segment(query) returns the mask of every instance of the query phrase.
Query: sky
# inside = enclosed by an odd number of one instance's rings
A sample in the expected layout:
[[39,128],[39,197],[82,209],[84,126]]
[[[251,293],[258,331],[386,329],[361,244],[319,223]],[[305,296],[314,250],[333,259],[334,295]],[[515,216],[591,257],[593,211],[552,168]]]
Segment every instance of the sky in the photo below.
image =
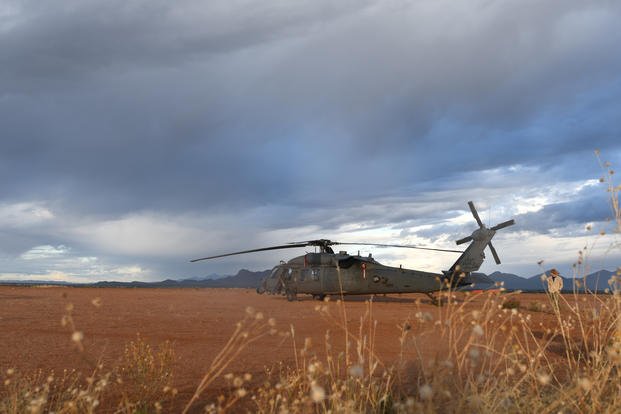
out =
[[[239,269],[264,270],[306,251],[293,249],[188,263],[193,258],[319,238],[348,242],[393,243],[454,249],[456,241],[478,228],[466,204],[472,199],[487,226],[513,218],[517,225],[499,231],[493,241],[503,263],[496,266],[490,254],[481,269],[531,276],[553,266],[570,276],[579,251],[586,247],[588,269],[615,269],[621,262],[606,185],[598,181],[621,163],[621,3],[616,1],[364,0],[178,0],[173,2],[160,0],[2,0],[0,10],[0,280],[54,280],[80,282],[103,280],[149,281],[235,274]],[[447,270],[458,257],[455,253],[369,247],[360,250],[385,264],[430,271]]]

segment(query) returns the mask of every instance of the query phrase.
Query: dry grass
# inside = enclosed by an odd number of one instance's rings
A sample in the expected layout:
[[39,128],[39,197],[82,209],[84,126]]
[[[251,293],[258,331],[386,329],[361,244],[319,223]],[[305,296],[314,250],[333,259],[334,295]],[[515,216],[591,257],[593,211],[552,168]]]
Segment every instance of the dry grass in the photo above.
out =
[[161,411],[165,403],[170,402],[174,399],[177,393],[176,389],[171,386],[173,374],[172,367],[175,357],[171,342],[163,342],[156,351],[147,343],[138,336],[136,340],[126,345],[122,359],[113,371],[117,393],[121,395],[118,411],[127,413]]
[[57,376],[54,372],[46,373],[39,371],[32,374],[23,374],[14,369],[8,369],[4,374],[2,391],[0,395],[0,413],[41,413],[45,412],[68,413],[93,413],[100,405],[102,396],[109,385],[109,374],[101,374],[103,367],[98,367],[90,376],[86,377],[74,371],[66,371]]
[[[310,339],[298,340],[292,326],[289,337],[296,355],[295,367],[281,366],[268,370],[263,384],[252,390],[247,390],[241,375],[228,374],[231,393],[222,395],[206,407],[208,412],[221,412],[243,408],[253,412],[270,413],[293,412],[539,412],[611,413],[621,411],[621,297],[618,290],[614,295],[591,295],[577,294],[561,298],[557,307],[551,297],[549,306],[557,324],[542,331],[528,312],[504,305],[516,300],[519,294],[487,293],[467,296],[458,302],[449,291],[447,303],[434,315],[421,309],[400,326],[400,361],[394,366],[386,367],[374,353],[374,322],[372,316],[373,302],[367,302],[367,313],[360,319],[358,331],[348,330],[349,345],[334,346],[328,332],[317,353]],[[316,311],[332,322],[336,329],[347,329],[340,313],[345,304],[339,300],[335,306],[319,305]],[[445,344],[431,358],[422,348],[432,335],[435,343]],[[485,296],[482,306],[472,312],[467,310],[473,301],[480,302],[481,295]]]
[[126,347],[123,358],[112,368],[106,370],[103,364],[99,363],[87,377],[75,371],[64,371],[60,376],[52,372],[44,373],[41,369],[32,374],[22,373],[12,367],[5,372],[0,392],[0,413],[14,414],[23,413],[95,413],[103,406],[117,413],[136,413],[159,412],[165,407],[169,407],[177,392],[170,384],[172,377],[171,368],[174,356],[172,346],[167,342],[161,345],[159,351],[153,351],[149,345],[138,337],[136,341],[130,342]]
[[[279,332],[274,320],[264,320],[261,313],[248,309],[246,318],[238,324],[228,343],[214,359],[192,398],[181,404],[189,411],[225,412],[245,411],[267,413],[294,412],[540,412],[612,413],[621,410],[621,295],[617,291],[609,295],[578,294],[563,296],[555,307],[552,297],[544,317],[553,317],[556,323],[540,326],[532,316],[543,313],[503,306],[519,298],[519,294],[490,293],[456,296],[447,291],[446,304],[432,312],[421,303],[399,327],[399,358],[393,366],[385,366],[374,351],[376,322],[373,317],[373,303],[369,301],[356,329],[349,329],[342,314],[346,302],[320,303],[315,310],[338,330],[347,331],[348,346],[340,341],[334,342],[332,333],[326,332],[323,343],[313,344],[309,338],[297,338],[294,326]],[[168,412],[172,410],[176,392],[172,386],[173,347],[167,343],[155,350],[139,337],[127,345],[123,356],[110,370],[99,364],[86,376],[73,372],[26,375],[12,369],[4,373],[0,397],[0,413],[44,412],[74,413],[97,412],[102,407],[125,413]],[[231,373],[226,370],[251,343],[273,334],[290,343],[296,356],[293,366],[281,365],[266,369],[265,378],[254,378],[248,373]],[[217,379],[227,384],[222,394],[214,397],[203,395]],[[425,347],[431,336],[438,347],[432,355]]]

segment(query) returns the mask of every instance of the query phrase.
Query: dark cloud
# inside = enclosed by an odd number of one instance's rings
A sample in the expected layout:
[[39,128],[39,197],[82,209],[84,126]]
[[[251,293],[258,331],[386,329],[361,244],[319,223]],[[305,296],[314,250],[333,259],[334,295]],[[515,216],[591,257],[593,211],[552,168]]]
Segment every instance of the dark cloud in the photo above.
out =
[[[160,223],[169,221],[188,238],[178,242],[188,247],[215,232],[271,234],[275,237],[379,229],[441,241],[471,231],[468,225],[450,220],[466,212],[465,202],[472,199],[506,219],[510,203],[536,196],[543,187],[570,185],[600,175],[592,150],[598,147],[614,161],[621,161],[619,117],[621,113],[621,55],[615,53],[621,40],[621,6],[608,2],[511,2],[500,5],[484,2],[334,2],[312,1],[231,3],[227,1],[200,2],[70,1],[52,5],[38,1],[11,1],[0,7],[0,122],[4,137],[0,142],[0,207],[32,202],[50,210],[54,217],[28,227],[11,225],[0,230],[1,251],[13,257],[38,246],[68,245],[75,257],[100,256],[125,267],[136,263],[173,273],[181,251],[162,261],[131,248],[113,250],[110,240],[126,222],[146,233],[151,225],[166,235],[174,232]],[[550,205],[522,217],[525,229],[543,232],[602,216],[581,192],[577,201],[549,201]],[[212,218],[228,215],[245,219],[220,225]],[[97,232],[104,242],[90,244],[85,230]],[[246,240],[247,244],[269,242],[258,235]]]
[[[345,1],[340,3],[293,1],[277,6],[267,3],[249,1],[234,5],[227,1],[204,2],[185,0],[172,3],[164,1],[80,1],[70,0],[57,5],[32,1],[9,1],[5,7],[4,32],[0,44],[4,52],[1,61],[4,78],[11,77],[28,81],[18,86],[38,86],[51,80],[84,80],[105,72],[113,72],[129,68],[161,66],[173,68],[192,59],[209,58],[215,54],[230,53],[240,49],[302,35],[317,25],[332,21],[364,9],[369,3]],[[13,90],[17,85],[4,84],[6,89]]]
[[547,204],[537,211],[519,215],[515,218],[520,224],[520,230],[530,231],[544,234],[549,233],[554,230],[562,229],[568,226],[573,226],[580,225],[583,230],[588,223],[596,223],[600,224],[615,218],[612,212],[612,207],[609,202],[607,195],[602,185],[595,185],[586,187],[572,197],[571,201],[566,201]]

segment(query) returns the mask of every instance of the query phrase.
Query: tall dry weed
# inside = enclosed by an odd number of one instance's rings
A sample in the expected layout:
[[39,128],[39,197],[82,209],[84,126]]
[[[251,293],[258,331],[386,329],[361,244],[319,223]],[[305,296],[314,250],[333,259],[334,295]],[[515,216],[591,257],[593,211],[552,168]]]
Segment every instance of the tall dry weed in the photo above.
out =
[[173,400],[177,393],[176,389],[172,387],[173,372],[172,367],[175,360],[175,354],[172,344],[167,341],[159,345],[157,350],[153,349],[149,344],[138,335],[136,340],[129,342],[126,346],[121,360],[113,371],[116,391],[121,397],[119,404],[118,412],[130,413],[160,411]]
[[375,352],[375,336],[377,323],[372,316],[373,307],[370,301],[366,302],[366,311],[360,318],[357,331],[351,330],[346,323],[343,301],[338,300],[334,307],[326,303],[316,306],[316,312],[343,333],[345,343],[335,345],[330,331],[326,332],[323,344],[314,345],[311,338],[305,338],[299,342],[295,335],[295,329],[291,326],[291,338],[295,359],[295,367],[282,366],[268,372],[268,377],[264,384],[255,393],[253,411],[262,413],[299,412],[311,412],[315,411],[338,413],[363,412],[381,412],[392,408],[392,389],[394,382],[393,370],[385,367]]
[[97,411],[101,404],[103,396],[109,387],[110,374],[103,371],[103,366],[99,365],[87,378],[75,371],[64,371],[58,376],[52,371],[46,374],[41,370],[31,373],[22,373],[12,367],[5,371],[0,394],[0,413],[14,414],[29,413],[93,413]]

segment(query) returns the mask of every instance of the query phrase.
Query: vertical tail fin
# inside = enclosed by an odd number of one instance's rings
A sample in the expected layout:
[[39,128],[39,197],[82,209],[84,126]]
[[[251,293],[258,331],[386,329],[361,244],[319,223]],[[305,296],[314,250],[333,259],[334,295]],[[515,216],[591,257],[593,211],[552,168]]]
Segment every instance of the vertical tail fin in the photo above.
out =
[[497,253],[491,242],[497,230],[513,225],[516,222],[512,219],[504,222],[488,229],[481,220],[475,207],[472,201],[468,201],[468,205],[479,227],[470,236],[457,240],[456,244],[462,244],[470,241],[471,243],[464,252],[446,273],[451,277],[455,275],[464,273],[466,275],[479,269],[485,258],[484,250],[488,246],[497,264],[501,263]]

